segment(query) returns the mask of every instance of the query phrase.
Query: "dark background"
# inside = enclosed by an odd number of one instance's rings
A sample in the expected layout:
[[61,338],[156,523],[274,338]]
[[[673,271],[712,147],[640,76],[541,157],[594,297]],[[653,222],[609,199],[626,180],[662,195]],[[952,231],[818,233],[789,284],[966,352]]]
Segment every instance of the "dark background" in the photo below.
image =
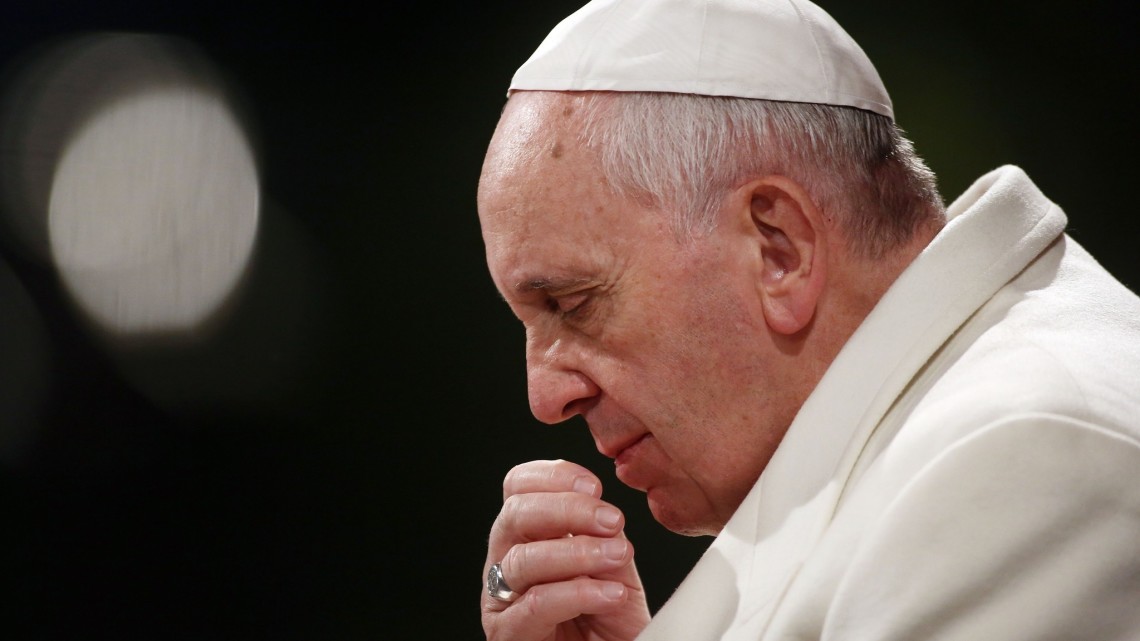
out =
[[[184,36],[217,65],[239,95],[259,157],[264,204],[259,252],[233,316],[207,342],[191,347],[111,349],[73,313],[50,267],[7,237],[0,237],[0,595],[0,637],[8,639],[479,639],[478,601],[486,532],[498,509],[501,477],[513,464],[535,458],[570,458],[597,470],[609,496],[627,512],[642,571],[656,609],[710,540],[674,537],[652,522],[640,496],[622,489],[580,424],[547,428],[531,419],[526,402],[521,332],[486,277],[474,201],[482,155],[498,115],[510,75],[555,23],[579,5],[567,1],[390,2],[363,8],[335,2],[105,1],[87,3],[6,3],[0,11],[0,59],[7,83],[35,49],[66,35],[102,30],[151,32]],[[1071,233],[1128,285],[1140,286],[1135,240],[1136,30],[1123,2],[1051,3],[1006,0],[921,2],[851,1],[823,3],[870,53],[894,99],[897,117],[935,171],[949,201],[981,173],[1004,163],[1020,164],[1070,216]]]

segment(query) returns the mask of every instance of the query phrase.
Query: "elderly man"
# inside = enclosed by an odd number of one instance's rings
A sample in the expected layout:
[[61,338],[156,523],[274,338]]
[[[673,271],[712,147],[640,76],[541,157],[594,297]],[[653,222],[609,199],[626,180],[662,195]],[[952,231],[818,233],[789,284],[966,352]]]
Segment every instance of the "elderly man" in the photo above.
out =
[[718,537],[668,602],[651,621],[619,510],[601,499],[601,481],[584,468],[566,461],[524,463],[507,473],[503,505],[490,536],[481,614],[488,639],[1140,639],[1140,302],[1064,233],[1066,216],[1015,166],[985,175],[949,207],[943,207],[932,176],[893,122],[890,99],[862,50],[820,8],[800,0],[596,0],[561,23],[517,74],[487,155],[479,189],[479,209],[491,278],[525,328],[530,403],[536,418],[552,424],[580,414],[622,482],[645,492],[654,517],[673,532]]

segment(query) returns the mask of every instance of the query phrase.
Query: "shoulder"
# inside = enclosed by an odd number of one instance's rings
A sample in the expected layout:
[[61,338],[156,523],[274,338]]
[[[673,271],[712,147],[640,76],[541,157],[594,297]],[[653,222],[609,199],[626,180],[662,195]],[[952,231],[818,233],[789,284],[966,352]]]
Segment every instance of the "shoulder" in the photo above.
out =
[[966,321],[925,366],[899,400],[887,420],[906,424],[897,426],[915,438],[933,438],[940,446],[1009,417],[1029,413],[1066,416],[1140,438],[1140,396],[1136,392],[1140,374],[1140,300],[1102,269],[1072,239],[1064,238],[992,297]]
[[974,431],[923,465],[893,496],[861,536],[837,590],[829,622],[832,631],[858,631],[858,638],[904,639],[1049,638],[1114,638],[1140,629],[1135,604],[1140,592],[1140,490],[1134,480],[1140,469],[1140,442],[1125,434],[1067,417],[1045,414],[1025,414],[1006,418]]

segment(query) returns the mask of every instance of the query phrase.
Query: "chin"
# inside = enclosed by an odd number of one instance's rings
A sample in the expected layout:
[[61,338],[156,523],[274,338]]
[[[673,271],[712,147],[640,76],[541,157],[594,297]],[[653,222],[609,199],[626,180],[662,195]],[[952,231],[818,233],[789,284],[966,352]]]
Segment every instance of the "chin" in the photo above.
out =
[[719,523],[711,514],[694,514],[684,510],[679,510],[669,503],[653,496],[654,492],[650,492],[647,498],[649,509],[655,520],[668,530],[677,534],[693,537],[702,536],[716,536],[723,527],[723,523]]

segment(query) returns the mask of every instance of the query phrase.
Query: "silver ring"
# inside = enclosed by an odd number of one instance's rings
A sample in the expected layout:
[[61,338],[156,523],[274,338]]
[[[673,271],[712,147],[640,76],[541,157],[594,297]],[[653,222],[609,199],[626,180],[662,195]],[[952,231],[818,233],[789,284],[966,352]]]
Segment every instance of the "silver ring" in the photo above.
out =
[[486,582],[488,595],[499,601],[509,603],[517,598],[518,594],[511,589],[506,582],[502,572],[501,563],[495,563],[490,566]]

